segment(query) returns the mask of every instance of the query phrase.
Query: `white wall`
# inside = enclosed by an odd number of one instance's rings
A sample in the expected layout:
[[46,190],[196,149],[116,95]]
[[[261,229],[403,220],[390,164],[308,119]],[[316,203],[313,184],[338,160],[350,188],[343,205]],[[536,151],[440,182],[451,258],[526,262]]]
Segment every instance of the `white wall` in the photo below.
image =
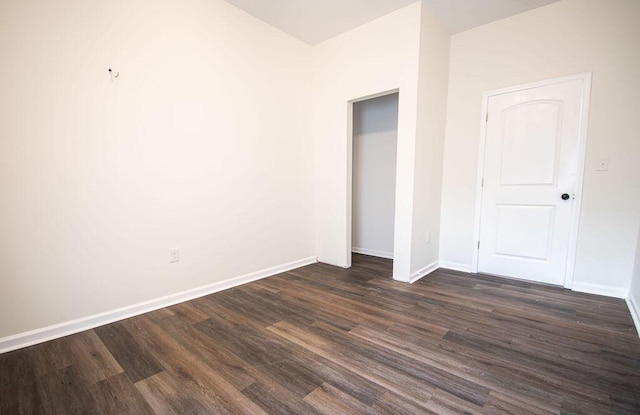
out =
[[391,94],[353,104],[353,175],[352,250],[356,252],[387,258],[393,258],[395,208],[395,194],[398,116],[398,94]]
[[640,336],[640,230],[639,228],[635,256],[635,262],[631,285],[629,292],[628,301],[629,307],[638,333]]
[[[639,80],[640,56],[640,2],[633,0],[565,0],[453,36],[451,44],[450,74],[444,167],[441,236],[440,241],[441,259],[462,269],[469,268],[472,262],[474,209],[476,198],[476,182],[482,92],[513,85],[582,72],[593,71],[591,107],[577,256],[574,278],[574,289],[624,297],[630,284],[637,243],[637,232],[640,221],[640,194],[637,190],[640,177],[638,132],[640,128]],[[609,172],[597,172],[596,167],[599,158],[610,158]]]
[[450,36],[427,8],[423,6],[421,14],[421,23],[417,129],[415,160],[412,238],[411,273],[413,279],[420,277],[438,267],[439,251],[440,216],[442,183],[442,165],[445,133],[449,58]]
[[[0,194],[0,337],[122,307],[315,255],[312,197],[312,161],[308,125],[311,94],[311,48],[220,0],[147,1],[143,0],[85,1],[81,0],[2,0],[0,8]],[[181,262],[168,264],[168,248],[181,248]],[[121,74],[112,84],[106,71],[110,67]]]
[[350,262],[351,245],[347,240],[350,233],[351,201],[350,167],[348,161],[351,157],[348,137],[351,126],[350,102],[386,91],[399,90],[399,99],[395,221],[396,227],[394,239],[394,278],[408,280],[410,273],[414,155],[415,141],[421,6],[418,2],[316,46],[313,51],[314,64],[312,133],[314,142],[314,153],[317,244],[317,254],[320,261],[340,266],[348,266]]

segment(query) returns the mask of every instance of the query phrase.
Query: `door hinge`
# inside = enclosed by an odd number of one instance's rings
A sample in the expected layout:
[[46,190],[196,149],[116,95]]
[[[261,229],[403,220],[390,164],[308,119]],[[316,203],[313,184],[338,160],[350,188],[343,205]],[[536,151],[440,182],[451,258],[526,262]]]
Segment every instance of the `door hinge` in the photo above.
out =
[[481,187],[484,187],[484,178],[482,178],[481,181]]
[[489,114],[487,111],[486,116],[486,121],[487,123],[489,118]]
[[480,241],[478,241],[477,246],[478,249],[480,249]]

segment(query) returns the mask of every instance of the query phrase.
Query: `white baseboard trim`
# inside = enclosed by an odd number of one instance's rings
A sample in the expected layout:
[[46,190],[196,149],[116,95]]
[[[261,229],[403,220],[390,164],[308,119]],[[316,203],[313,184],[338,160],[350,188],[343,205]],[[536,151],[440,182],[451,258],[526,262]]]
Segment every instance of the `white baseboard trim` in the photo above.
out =
[[457,271],[468,273],[475,273],[474,269],[473,271],[471,265],[455,263],[454,262],[440,261],[439,265],[441,269],[442,268]]
[[6,337],[0,339],[0,354],[80,332],[166,307],[258,280],[317,262],[317,257],[309,257],[229,279],[204,286],[121,308],[53,325]]
[[353,253],[360,254],[377,257],[389,259],[393,259],[393,253],[386,252],[366,249],[365,248],[353,247],[352,250]]
[[412,274],[409,279],[408,283],[412,284],[417,281],[439,268],[439,262],[435,261]]
[[572,290],[579,292],[599,295],[618,298],[624,299],[627,298],[628,290],[620,288],[588,283],[573,281]]
[[640,304],[636,300],[630,292],[629,295],[626,299],[626,301],[636,329],[636,333],[640,336]]

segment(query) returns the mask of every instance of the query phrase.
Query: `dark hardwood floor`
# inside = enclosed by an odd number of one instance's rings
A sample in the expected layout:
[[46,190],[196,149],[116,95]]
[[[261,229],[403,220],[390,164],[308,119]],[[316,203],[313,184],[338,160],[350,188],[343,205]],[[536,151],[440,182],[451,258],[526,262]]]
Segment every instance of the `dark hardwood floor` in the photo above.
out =
[[236,288],[61,339],[0,355],[0,414],[356,414],[640,414],[640,343],[624,301],[516,281],[440,270],[412,285],[391,281],[391,261],[356,255],[351,270],[316,264]]

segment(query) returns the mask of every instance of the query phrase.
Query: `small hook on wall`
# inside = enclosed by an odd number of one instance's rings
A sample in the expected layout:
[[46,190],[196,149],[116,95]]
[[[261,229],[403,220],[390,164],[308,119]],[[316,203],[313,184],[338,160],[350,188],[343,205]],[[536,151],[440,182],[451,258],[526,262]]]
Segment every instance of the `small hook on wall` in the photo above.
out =
[[118,78],[119,76],[119,72],[118,72],[114,74],[113,70],[110,68],[108,69],[111,79],[112,83],[114,80],[114,78]]

